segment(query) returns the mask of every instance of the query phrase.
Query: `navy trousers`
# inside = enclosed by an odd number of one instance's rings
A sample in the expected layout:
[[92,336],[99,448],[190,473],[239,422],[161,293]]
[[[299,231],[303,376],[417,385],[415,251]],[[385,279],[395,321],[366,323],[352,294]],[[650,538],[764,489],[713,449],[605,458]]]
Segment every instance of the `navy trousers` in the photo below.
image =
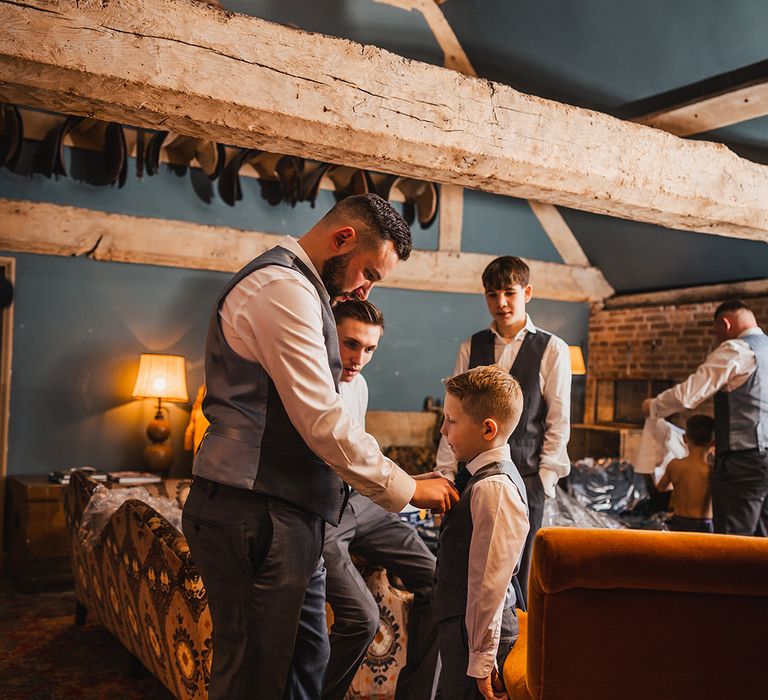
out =
[[[469,647],[465,616],[442,619],[438,622],[440,655],[442,661],[436,700],[482,700],[482,696],[477,686],[476,680],[466,674],[469,661]],[[496,664],[503,683],[503,665],[519,634],[519,625],[515,608],[505,608],[503,615],[500,641],[496,656]]]
[[669,522],[669,531],[688,532],[713,533],[713,523],[711,519],[705,518],[691,518],[683,516],[674,515]]
[[401,521],[397,515],[387,512],[359,493],[353,493],[338,528],[328,527],[323,554],[327,571],[327,599],[334,611],[334,622],[330,636],[331,651],[322,696],[323,700],[342,700],[363,660],[370,644],[379,628],[379,608],[349,554],[358,554],[369,564],[382,566],[401,579],[407,589],[415,595],[409,614],[408,627],[407,662],[398,677],[395,700],[430,700],[435,679],[438,651],[437,628],[431,605],[431,592],[435,569],[435,559],[413,527]]
[[523,596],[523,600],[519,602],[519,607],[527,611],[528,601],[528,588],[531,564],[533,541],[536,534],[541,527],[543,518],[545,499],[544,488],[538,473],[523,476],[527,497],[530,528],[521,555],[517,577]]

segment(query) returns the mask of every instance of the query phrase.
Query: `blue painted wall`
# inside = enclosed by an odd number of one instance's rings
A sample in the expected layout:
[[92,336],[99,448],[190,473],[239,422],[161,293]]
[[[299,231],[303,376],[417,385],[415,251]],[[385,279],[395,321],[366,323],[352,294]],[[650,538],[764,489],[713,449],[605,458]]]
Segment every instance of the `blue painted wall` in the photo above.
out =
[[[141,469],[143,447],[148,441],[143,431],[155,412],[152,400],[136,401],[131,398],[141,352],[182,353],[187,359],[187,379],[191,400],[202,380],[202,344],[212,301],[225,281],[227,274],[93,261],[89,259],[10,254],[17,259],[10,417],[9,473],[36,473],[69,466],[89,465],[110,469]],[[169,404],[177,468],[190,458],[182,449],[182,435],[188,419],[188,405]]]

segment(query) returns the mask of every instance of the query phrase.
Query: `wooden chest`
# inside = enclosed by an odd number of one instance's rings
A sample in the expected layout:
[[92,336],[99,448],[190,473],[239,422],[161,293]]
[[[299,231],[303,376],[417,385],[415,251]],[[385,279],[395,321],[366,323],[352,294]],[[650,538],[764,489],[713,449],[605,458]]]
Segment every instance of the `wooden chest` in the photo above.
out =
[[8,546],[7,559],[7,570],[19,588],[26,592],[70,588],[73,584],[70,557],[70,546],[63,503],[63,485],[49,482],[46,475],[18,475],[8,477],[6,492],[6,534]]

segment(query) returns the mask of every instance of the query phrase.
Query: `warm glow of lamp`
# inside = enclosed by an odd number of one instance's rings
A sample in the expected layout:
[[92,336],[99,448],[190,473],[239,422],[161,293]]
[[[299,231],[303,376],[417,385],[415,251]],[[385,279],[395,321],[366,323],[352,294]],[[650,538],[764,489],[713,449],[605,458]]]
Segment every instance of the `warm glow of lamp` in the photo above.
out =
[[583,354],[580,346],[576,345],[569,346],[571,373],[574,375],[586,375],[586,369]]
[[188,398],[185,369],[185,357],[178,355],[141,354],[138,374],[132,397],[139,399],[148,398],[157,399],[157,410],[154,418],[147,427],[147,434],[151,442],[145,449],[144,455],[147,467],[153,471],[164,472],[169,469],[173,460],[173,452],[168,439],[170,435],[170,424],[163,412],[162,400],[177,402],[186,402]]
[[184,402],[188,400],[185,371],[185,357],[178,355],[142,354],[140,358],[139,370],[133,393],[133,398],[155,398],[161,400]]

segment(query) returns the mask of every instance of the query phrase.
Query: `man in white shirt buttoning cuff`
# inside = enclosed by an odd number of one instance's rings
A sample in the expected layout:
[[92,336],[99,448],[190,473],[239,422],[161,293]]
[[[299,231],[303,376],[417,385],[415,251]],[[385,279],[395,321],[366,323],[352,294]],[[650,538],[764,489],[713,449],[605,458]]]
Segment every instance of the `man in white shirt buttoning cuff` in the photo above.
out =
[[349,484],[392,512],[407,504],[446,510],[458,496],[445,478],[416,481],[381,453],[376,442],[349,414],[336,390],[342,371],[331,301],[340,298],[366,298],[372,287],[411,253],[411,233],[401,216],[382,198],[370,194],[343,198],[299,240],[289,238],[253,260],[231,278],[215,302],[206,342],[204,413],[210,424],[193,461],[194,478],[183,512],[183,530],[206,589],[211,616],[214,648],[208,700],[297,697],[319,698],[329,651],[325,614],[325,575],[321,554],[325,524],[338,525],[346,502]]

